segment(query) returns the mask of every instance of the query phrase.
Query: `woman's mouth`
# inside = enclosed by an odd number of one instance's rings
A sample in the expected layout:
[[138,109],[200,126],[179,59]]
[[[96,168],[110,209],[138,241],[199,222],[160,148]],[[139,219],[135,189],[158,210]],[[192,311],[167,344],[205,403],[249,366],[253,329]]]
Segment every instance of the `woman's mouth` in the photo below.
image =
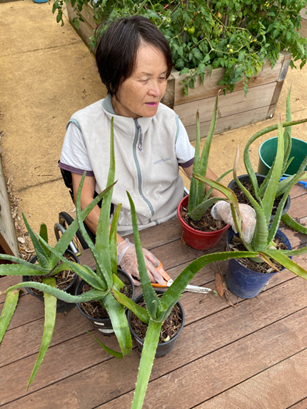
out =
[[158,104],[158,102],[148,102],[144,104],[148,106],[151,107],[156,107]]

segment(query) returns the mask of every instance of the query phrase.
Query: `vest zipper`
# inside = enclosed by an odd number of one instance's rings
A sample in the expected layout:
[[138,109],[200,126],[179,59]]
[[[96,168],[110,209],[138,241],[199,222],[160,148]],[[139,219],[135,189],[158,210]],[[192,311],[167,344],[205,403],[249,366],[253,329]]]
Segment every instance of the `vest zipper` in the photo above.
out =
[[[140,132],[140,136],[143,136],[141,128],[136,119],[135,120],[135,135],[133,145],[133,155],[137,171],[138,183],[138,191],[141,197],[145,202],[147,205],[150,211],[152,216],[154,215],[154,210],[152,205],[149,200],[145,197],[142,191],[142,177],[139,163],[136,150],[137,149],[138,142],[139,130]],[[140,139],[139,144],[140,146],[138,147],[142,152],[142,140],[143,138]],[[149,222],[151,222],[151,219],[149,219]]]

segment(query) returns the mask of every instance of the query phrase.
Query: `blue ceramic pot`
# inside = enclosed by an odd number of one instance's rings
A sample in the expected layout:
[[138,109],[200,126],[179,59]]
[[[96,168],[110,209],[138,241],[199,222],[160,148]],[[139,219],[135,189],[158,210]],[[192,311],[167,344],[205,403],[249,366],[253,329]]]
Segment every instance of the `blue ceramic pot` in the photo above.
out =
[[[232,293],[241,298],[252,298],[258,295],[264,286],[277,272],[267,273],[260,273],[249,269],[244,266],[237,259],[229,260],[227,273],[226,274],[226,282],[229,289]],[[275,237],[281,240],[288,248],[290,251],[292,248],[290,242],[286,236],[282,231],[278,230]],[[231,241],[234,234],[235,234],[232,228],[229,232],[227,239],[227,247],[229,251],[229,244]]]

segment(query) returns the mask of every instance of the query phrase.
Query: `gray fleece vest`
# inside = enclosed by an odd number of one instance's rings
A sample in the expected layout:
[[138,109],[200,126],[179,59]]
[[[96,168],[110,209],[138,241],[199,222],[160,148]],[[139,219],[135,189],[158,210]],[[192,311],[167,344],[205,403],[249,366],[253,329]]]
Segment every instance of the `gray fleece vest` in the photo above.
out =
[[132,232],[131,212],[126,191],[130,193],[136,208],[139,230],[167,221],[175,216],[177,206],[183,196],[183,181],[179,174],[179,167],[176,156],[175,144],[178,132],[178,118],[174,111],[160,103],[157,114],[153,117],[133,119],[115,115],[111,103],[111,96],[103,99],[75,113],[68,123],[74,122],[82,132],[96,182],[96,189],[98,193],[105,189],[109,167],[111,118],[114,117],[115,168],[115,178],[117,182],[114,187],[112,201],[114,205],[122,203],[118,226],[118,233],[124,235]]

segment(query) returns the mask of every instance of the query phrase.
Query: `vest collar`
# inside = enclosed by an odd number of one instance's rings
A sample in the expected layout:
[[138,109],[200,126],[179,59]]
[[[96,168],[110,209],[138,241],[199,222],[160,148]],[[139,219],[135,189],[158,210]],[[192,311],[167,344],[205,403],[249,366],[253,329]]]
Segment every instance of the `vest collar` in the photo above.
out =
[[[135,127],[134,119],[122,116],[116,115],[113,108],[112,103],[112,98],[110,94],[108,94],[106,98],[102,100],[102,105],[103,109],[109,118],[114,117],[114,126],[119,127],[123,132],[127,133],[128,130],[132,125],[134,131]],[[145,133],[149,127],[154,117],[139,117],[141,118],[137,118],[137,123],[141,126],[143,133]],[[127,128],[128,125],[128,129]]]

